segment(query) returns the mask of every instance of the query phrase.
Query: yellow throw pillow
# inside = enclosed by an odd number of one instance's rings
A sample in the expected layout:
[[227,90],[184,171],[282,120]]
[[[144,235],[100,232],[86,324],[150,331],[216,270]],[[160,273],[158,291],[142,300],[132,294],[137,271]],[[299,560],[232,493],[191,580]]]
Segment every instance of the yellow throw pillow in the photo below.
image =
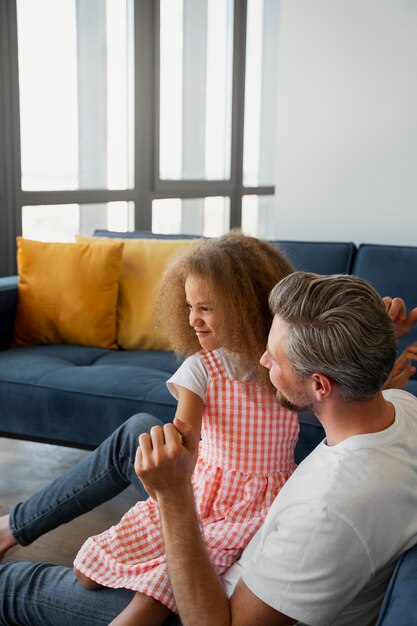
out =
[[19,279],[17,311],[14,332],[14,346],[37,344],[58,344],[62,343],[109,348],[117,348],[116,335],[116,322],[119,281],[122,258],[123,244],[115,241],[112,246],[81,243],[47,243],[17,237],[17,255]]
[[191,244],[193,240],[145,239],[136,238],[126,239],[76,236],[78,242],[98,243],[120,241],[124,244],[120,283],[118,314],[117,341],[119,346],[124,349],[161,350],[170,350],[169,342],[155,330],[152,315],[152,301],[154,289],[168,261],[179,249]]

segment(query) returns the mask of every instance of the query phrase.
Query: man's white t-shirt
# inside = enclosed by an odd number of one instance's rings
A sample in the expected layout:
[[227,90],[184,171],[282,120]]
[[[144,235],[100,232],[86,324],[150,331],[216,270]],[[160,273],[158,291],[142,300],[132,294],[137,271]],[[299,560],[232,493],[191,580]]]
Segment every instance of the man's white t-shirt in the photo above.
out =
[[324,440],[299,466],[277,496],[262,527],[247,546],[238,562],[233,565],[223,577],[226,589],[230,596],[240,576],[255,595],[280,612],[311,626],[342,625],[369,626],[376,617],[396,561],[403,552],[417,543],[417,399],[406,391],[390,390],[383,394],[395,407],[395,422],[390,428],[378,433],[354,436],[334,446],[328,446]]

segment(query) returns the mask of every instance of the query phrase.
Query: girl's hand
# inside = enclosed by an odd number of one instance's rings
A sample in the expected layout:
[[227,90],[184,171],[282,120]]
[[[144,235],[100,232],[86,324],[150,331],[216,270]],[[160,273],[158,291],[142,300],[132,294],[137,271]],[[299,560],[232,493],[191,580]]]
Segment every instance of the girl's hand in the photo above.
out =
[[397,336],[401,337],[409,332],[413,327],[417,321],[417,307],[411,310],[407,316],[406,313],[406,307],[403,299],[399,298],[384,297],[383,299],[388,313],[394,323],[396,328]]
[[396,360],[394,366],[388,379],[382,389],[388,389],[392,388],[403,389],[410,377],[416,372],[416,368],[411,363],[412,360],[417,360],[417,342],[409,345]]
[[176,418],[173,424],[166,424],[163,428],[159,426],[154,426],[149,433],[140,435],[138,448],[135,460],[135,471],[150,496],[157,501],[159,497],[176,497],[182,489],[189,489],[198,453],[198,437],[191,426]]

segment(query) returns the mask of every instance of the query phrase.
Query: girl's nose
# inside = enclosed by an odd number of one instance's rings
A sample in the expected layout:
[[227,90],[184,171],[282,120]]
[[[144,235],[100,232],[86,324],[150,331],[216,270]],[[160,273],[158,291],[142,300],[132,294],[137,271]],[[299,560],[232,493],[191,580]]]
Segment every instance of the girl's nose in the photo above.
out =
[[193,327],[200,324],[201,322],[201,321],[196,313],[192,310],[190,310],[189,319],[189,325]]

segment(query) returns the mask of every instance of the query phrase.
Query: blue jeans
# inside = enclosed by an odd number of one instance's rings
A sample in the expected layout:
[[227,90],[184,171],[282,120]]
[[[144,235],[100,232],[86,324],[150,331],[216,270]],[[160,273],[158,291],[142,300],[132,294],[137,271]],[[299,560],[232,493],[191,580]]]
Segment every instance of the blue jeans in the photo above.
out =
[[133,416],[123,424],[95,450],[75,466],[24,502],[18,504],[11,509],[9,525],[11,533],[20,545],[26,546],[47,532],[91,510],[115,496],[132,484],[139,493],[139,499],[145,499],[147,495],[135,473],[133,464],[138,444],[138,436],[143,432],[148,432],[153,425],[162,423],[152,415],[142,413]]
[[[79,584],[70,568],[44,563],[17,562],[0,565],[0,626],[72,626],[76,624],[82,626],[107,626],[127,605],[135,593],[129,590],[104,588],[92,591],[88,591]],[[176,615],[172,615],[165,622],[166,626],[178,626],[180,622]]]
[[[131,484],[137,489],[140,499],[148,497],[135,473],[133,464],[138,443],[138,436],[143,432],[148,432],[153,425],[162,424],[157,418],[147,414],[139,414],[130,418],[94,451],[63,475],[25,501],[16,505],[10,512],[10,531],[20,545],[28,545],[40,536],[58,526],[75,518],[112,498]],[[76,623],[86,626],[107,625],[130,601],[134,592],[122,589],[102,589],[95,591],[86,591],[76,580],[70,568],[48,564],[23,563],[0,564],[0,625],[18,624],[30,626],[48,625],[71,626]],[[174,615],[166,624],[179,624]]]

